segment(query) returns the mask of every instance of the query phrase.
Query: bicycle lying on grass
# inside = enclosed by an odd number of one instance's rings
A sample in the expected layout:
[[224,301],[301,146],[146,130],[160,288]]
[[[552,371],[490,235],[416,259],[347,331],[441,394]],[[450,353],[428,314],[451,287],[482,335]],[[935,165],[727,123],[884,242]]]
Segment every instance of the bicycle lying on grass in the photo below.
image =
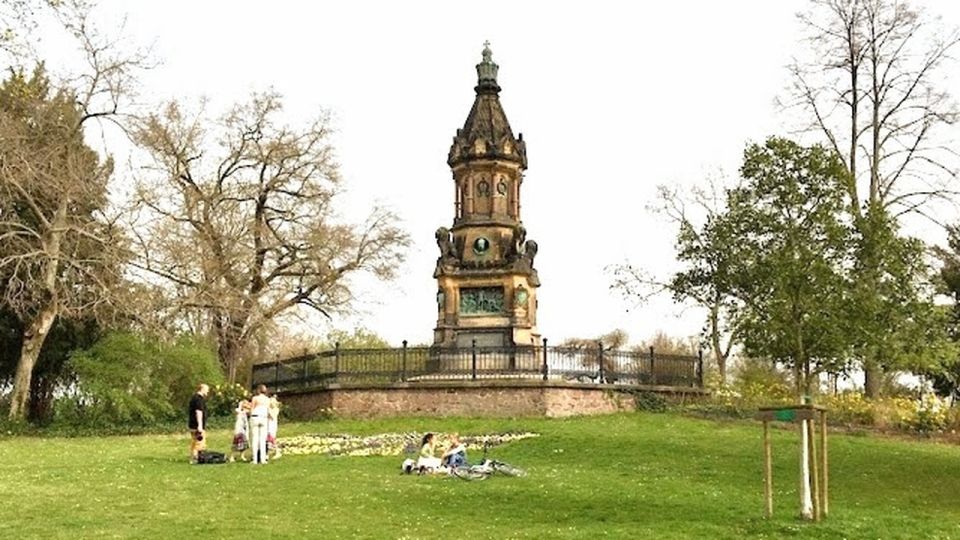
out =
[[506,476],[517,477],[522,477],[528,474],[524,470],[501,461],[493,460],[485,460],[479,464],[463,466],[451,469],[450,474],[460,479],[469,481],[484,480],[496,473],[502,474]]
[[451,469],[450,474],[460,479],[469,481],[484,480],[496,473],[512,477],[522,477],[527,475],[526,471],[520,468],[516,467],[504,462],[487,458],[487,448],[485,444],[484,449],[483,458],[479,464],[475,465],[465,465]]
[[419,476],[426,474],[445,474],[465,480],[483,480],[496,473],[512,477],[522,477],[527,475],[526,471],[520,468],[501,461],[487,458],[487,444],[483,446],[483,457],[480,463],[472,465],[466,464],[451,467],[439,465],[439,459],[435,460],[438,464],[429,466],[421,463],[420,459],[416,460],[412,458],[405,459],[401,465],[401,474],[415,474]]

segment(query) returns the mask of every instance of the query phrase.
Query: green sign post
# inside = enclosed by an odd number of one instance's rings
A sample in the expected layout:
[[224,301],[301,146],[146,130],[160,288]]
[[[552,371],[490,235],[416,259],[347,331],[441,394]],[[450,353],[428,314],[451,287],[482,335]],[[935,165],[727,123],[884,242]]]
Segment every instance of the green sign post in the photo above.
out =
[[[792,406],[761,407],[756,418],[763,422],[764,436],[764,475],[765,517],[770,518],[773,512],[772,477],[772,451],[769,430],[769,425],[772,421],[801,423],[801,430],[805,427],[807,432],[806,447],[801,447],[801,471],[805,464],[810,470],[809,480],[805,474],[800,474],[801,515],[805,516],[804,509],[807,503],[806,493],[812,494],[812,520],[818,521],[828,515],[828,469],[826,407],[809,404]],[[817,417],[819,417],[819,446],[814,443],[814,436]]]

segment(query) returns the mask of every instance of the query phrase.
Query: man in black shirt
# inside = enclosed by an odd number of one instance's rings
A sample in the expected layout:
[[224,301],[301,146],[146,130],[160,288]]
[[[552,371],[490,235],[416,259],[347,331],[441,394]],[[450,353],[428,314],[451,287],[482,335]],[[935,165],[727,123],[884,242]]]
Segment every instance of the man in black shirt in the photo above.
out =
[[190,451],[191,453],[191,463],[196,463],[199,452],[205,449],[206,445],[206,438],[205,429],[207,417],[206,412],[206,397],[209,392],[209,386],[206,384],[199,384],[197,391],[191,398],[188,409],[188,428],[190,429],[191,439]]

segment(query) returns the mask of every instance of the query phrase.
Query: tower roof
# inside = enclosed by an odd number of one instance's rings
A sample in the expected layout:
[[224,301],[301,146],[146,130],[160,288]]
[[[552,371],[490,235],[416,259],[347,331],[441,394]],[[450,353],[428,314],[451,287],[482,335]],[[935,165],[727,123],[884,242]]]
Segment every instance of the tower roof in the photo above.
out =
[[515,138],[499,100],[499,93],[501,89],[497,83],[498,65],[492,61],[492,53],[486,41],[482,54],[482,62],[476,66],[479,81],[475,87],[476,97],[463,128],[458,130],[454,137],[448,158],[448,163],[451,167],[459,163],[480,159],[498,159],[518,162],[525,170],[527,161],[524,142],[521,135]]

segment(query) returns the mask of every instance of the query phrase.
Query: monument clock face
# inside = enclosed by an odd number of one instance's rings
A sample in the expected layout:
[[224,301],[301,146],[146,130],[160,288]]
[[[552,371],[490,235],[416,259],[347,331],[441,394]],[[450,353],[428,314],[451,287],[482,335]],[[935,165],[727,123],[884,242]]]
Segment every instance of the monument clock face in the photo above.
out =
[[473,243],[473,249],[476,254],[481,255],[485,254],[489,250],[490,246],[490,241],[486,238],[481,236],[475,239]]

